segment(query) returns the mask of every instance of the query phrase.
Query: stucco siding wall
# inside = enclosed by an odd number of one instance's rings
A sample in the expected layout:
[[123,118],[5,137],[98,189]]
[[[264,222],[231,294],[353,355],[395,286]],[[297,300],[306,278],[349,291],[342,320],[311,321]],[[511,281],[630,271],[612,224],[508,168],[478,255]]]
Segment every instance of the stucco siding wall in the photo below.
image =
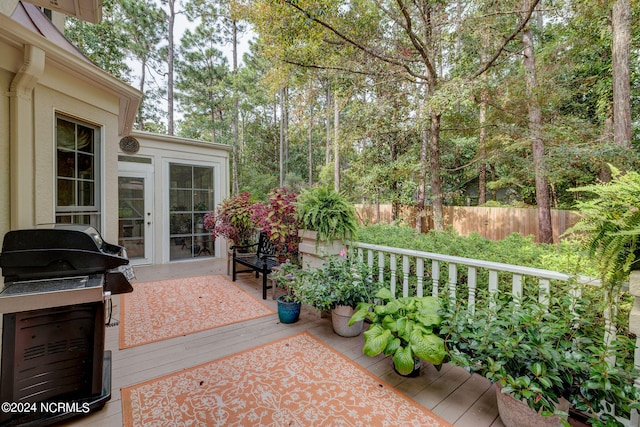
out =
[[[9,136],[9,122],[10,118],[9,103],[9,97],[5,96],[0,96],[0,171],[6,171],[0,174],[0,242],[4,238],[4,234],[10,230],[10,187],[9,174],[5,172],[9,170],[10,165]],[[8,91],[12,79],[14,74],[6,70],[0,69],[0,88],[2,88],[2,92]]]
[[117,150],[119,138],[117,132],[118,121],[117,112],[118,99],[98,92],[81,82],[70,84],[69,79],[59,75],[59,79],[43,78],[43,85],[36,87],[34,98],[36,136],[35,163],[36,224],[43,224],[55,222],[56,191],[55,184],[55,114],[60,113],[99,126],[101,130],[101,165],[100,176],[102,192],[102,234],[106,241],[117,241],[117,207],[118,203],[117,182]]

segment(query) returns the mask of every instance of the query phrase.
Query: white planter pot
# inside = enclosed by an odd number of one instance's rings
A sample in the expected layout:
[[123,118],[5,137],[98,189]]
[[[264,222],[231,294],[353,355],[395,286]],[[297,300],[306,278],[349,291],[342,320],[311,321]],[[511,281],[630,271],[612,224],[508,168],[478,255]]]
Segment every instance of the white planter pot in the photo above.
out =
[[331,311],[333,331],[337,334],[344,337],[355,337],[361,334],[363,327],[363,321],[356,322],[351,326],[348,325],[349,320],[355,311],[352,307],[346,306],[338,306]]
[[309,268],[313,269],[321,267],[325,259],[329,255],[337,255],[347,248],[342,240],[335,240],[330,243],[326,241],[321,241],[316,245],[317,232],[309,230],[299,230],[298,234],[300,238],[299,251],[302,257],[302,266],[305,268]]

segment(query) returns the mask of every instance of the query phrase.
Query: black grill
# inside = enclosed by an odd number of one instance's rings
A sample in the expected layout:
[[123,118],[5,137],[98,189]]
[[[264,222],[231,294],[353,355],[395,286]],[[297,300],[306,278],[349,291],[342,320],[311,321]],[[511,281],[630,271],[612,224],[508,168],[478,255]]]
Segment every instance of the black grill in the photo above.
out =
[[[0,294],[0,311],[3,315],[2,352],[0,374],[0,402],[9,402],[38,409],[24,413],[0,412],[0,426],[35,425],[48,425],[85,412],[85,408],[92,410],[101,408],[111,398],[111,351],[104,351],[105,319],[105,298],[113,294],[131,292],[133,273],[123,247],[105,242],[94,228],[82,225],[59,225],[52,228],[20,230],[11,231],[5,235],[0,262],[6,286]],[[75,408],[75,412],[46,412],[47,403],[65,403],[67,408]]]

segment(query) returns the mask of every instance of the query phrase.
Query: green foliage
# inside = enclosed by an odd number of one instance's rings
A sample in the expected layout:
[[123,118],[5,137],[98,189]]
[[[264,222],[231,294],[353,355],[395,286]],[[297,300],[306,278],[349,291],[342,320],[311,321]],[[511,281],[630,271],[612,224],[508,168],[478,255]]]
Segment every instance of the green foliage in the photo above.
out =
[[365,263],[359,262],[354,255],[349,256],[329,256],[320,268],[306,272],[307,277],[300,289],[301,301],[320,310],[328,310],[340,305],[355,308],[359,302],[370,302],[374,291],[377,284],[373,280],[370,267]]
[[589,257],[582,251],[580,242],[570,239],[566,239],[557,244],[537,244],[532,237],[514,233],[499,241],[490,240],[474,233],[466,237],[460,236],[453,230],[438,231],[432,230],[426,233],[417,233],[414,228],[400,225],[379,224],[359,227],[358,232],[358,241],[393,247],[398,247],[422,251],[504,263],[539,268],[568,273],[578,273],[588,275],[595,275],[596,271]]
[[354,238],[357,230],[357,220],[355,207],[347,201],[345,197],[331,188],[327,187],[315,187],[301,191],[297,199],[296,206],[296,214],[300,220],[301,224],[301,228],[312,230],[317,232],[317,243],[322,240],[331,242],[336,239],[343,239]]
[[303,270],[294,262],[289,259],[287,259],[285,263],[280,264],[278,268],[273,272],[277,288],[285,289],[286,293],[282,297],[282,301],[289,302],[300,301],[300,290],[304,283],[307,277],[307,273]]
[[629,408],[637,406],[640,393],[632,384],[638,373],[627,356],[634,343],[622,335],[609,344],[603,342],[603,322],[597,309],[598,299],[589,299],[590,292],[576,292],[575,285],[568,284],[547,298],[548,303],[543,303],[536,297],[515,297],[507,292],[481,296],[482,302],[471,308],[463,303],[454,303],[446,298],[442,331],[446,336],[451,362],[503,385],[503,392],[525,402],[532,408],[553,413],[560,398],[563,397],[594,419],[594,425],[598,422],[622,426],[608,413],[615,404],[618,416],[629,417]]
[[407,375],[414,369],[414,358],[418,358],[435,365],[440,365],[446,356],[444,341],[439,330],[442,321],[439,299],[434,297],[412,297],[395,299],[389,289],[383,288],[378,291],[374,297],[382,303],[376,304],[365,302],[358,304],[357,310],[350,320],[350,325],[360,320],[369,319],[371,325],[364,334],[363,354],[373,357],[379,354],[393,355],[393,361],[396,369],[400,374]]
[[594,257],[599,270],[599,275],[603,282],[612,288],[619,286],[622,282],[628,278],[632,264],[636,259],[640,234],[640,174],[634,171],[623,173],[611,165],[612,177],[610,182],[577,188],[573,191],[589,193],[592,198],[578,202],[576,206],[582,217],[580,221],[569,232],[577,232],[584,236],[584,245],[590,255]]

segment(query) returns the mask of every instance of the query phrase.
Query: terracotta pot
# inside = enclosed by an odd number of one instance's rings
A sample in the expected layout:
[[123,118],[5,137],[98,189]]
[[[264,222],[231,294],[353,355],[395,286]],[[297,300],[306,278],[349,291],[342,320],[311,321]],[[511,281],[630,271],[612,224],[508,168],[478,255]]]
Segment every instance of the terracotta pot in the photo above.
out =
[[361,334],[363,327],[363,321],[356,322],[351,326],[348,325],[349,320],[355,311],[351,306],[338,306],[331,310],[332,324],[334,332],[339,335],[345,337],[355,337]]
[[[503,424],[507,427],[562,427],[561,418],[555,415],[551,416],[543,416],[532,409],[524,402],[515,399],[509,394],[504,394],[501,392],[502,388],[498,382],[495,387],[499,414]],[[557,408],[567,413],[568,409],[568,401],[562,399],[562,406]]]

